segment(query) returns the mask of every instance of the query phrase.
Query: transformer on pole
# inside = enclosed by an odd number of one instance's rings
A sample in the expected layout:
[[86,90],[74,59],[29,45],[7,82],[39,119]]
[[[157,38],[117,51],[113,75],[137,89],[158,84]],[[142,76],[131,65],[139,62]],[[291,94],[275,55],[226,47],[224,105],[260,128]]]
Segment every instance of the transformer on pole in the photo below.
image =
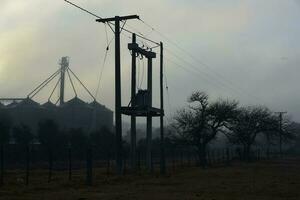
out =
[[[135,34],[133,33],[133,39],[132,43],[128,44],[128,48],[132,53],[132,72],[131,99],[130,106],[126,106],[121,108],[122,114],[129,115],[131,116],[131,156],[133,167],[135,170],[136,157],[135,159],[136,152],[135,154],[136,148],[135,150],[136,138],[136,122],[135,117],[146,117],[147,119],[146,138],[147,142],[146,159],[146,165],[147,169],[151,172],[153,171],[152,150],[152,117],[161,117],[164,115],[163,109],[159,108],[152,107],[152,60],[156,57],[156,53],[142,48],[136,43],[135,38]],[[141,55],[147,58],[147,89],[135,91],[136,85],[136,61],[137,55]]]

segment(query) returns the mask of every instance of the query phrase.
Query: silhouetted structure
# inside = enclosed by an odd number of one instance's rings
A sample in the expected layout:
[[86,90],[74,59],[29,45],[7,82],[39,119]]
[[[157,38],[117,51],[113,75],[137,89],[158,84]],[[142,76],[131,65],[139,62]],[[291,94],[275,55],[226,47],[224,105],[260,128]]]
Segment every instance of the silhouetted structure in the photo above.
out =
[[[1,98],[0,101],[9,102],[11,103],[5,105],[0,102],[0,109],[4,109],[8,111],[15,125],[23,124],[30,127],[34,134],[36,134],[39,121],[46,119],[51,119],[57,122],[60,128],[64,130],[68,130],[72,128],[81,128],[86,132],[97,130],[105,126],[111,131],[113,127],[113,112],[101,104],[97,102],[93,96],[69,67],[69,61],[67,57],[63,57],[60,63],[61,67],[53,74],[32,91],[26,98]],[[47,102],[41,105],[32,99],[34,97],[48,84],[56,77],[59,77],[53,89]],[[74,86],[71,74],[83,87],[93,99],[92,103],[87,103],[77,97],[77,93]],[[74,91],[75,97],[66,102],[64,98],[65,91],[65,74],[67,74]],[[60,95],[58,99],[55,103],[51,103],[51,97],[60,82],[59,93]]]

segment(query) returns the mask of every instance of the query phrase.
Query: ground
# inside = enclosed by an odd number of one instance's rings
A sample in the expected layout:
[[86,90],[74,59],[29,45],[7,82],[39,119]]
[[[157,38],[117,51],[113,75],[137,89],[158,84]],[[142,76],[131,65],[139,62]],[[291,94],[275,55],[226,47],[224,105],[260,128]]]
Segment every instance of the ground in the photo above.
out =
[[95,181],[93,186],[86,186],[84,180],[84,171],[78,171],[75,173],[72,181],[67,181],[67,172],[54,172],[53,180],[48,184],[46,171],[33,171],[31,174],[30,186],[24,186],[21,171],[9,171],[6,177],[6,184],[0,188],[0,200],[10,199],[23,200],[92,200],[96,199],[121,200],[163,200],[167,199],[174,200],[267,200],[300,200],[300,158],[292,158],[283,160],[261,161],[253,163],[240,163],[236,162],[229,166],[220,166],[207,169],[203,169],[195,167],[185,167],[170,171],[167,177],[160,177],[157,173],[151,176],[146,174],[132,175],[126,175],[121,177],[117,177],[112,175],[108,176],[100,170],[95,170],[94,175]]

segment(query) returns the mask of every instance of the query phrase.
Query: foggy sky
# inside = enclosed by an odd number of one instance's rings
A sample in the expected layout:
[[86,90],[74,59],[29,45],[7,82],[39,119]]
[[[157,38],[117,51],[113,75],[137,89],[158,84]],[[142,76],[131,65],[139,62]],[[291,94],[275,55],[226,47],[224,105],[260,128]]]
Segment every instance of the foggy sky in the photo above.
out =
[[[260,104],[268,106],[274,111],[288,111],[294,120],[300,120],[299,68],[298,64],[300,60],[300,28],[299,24],[300,12],[300,3],[296,0],[219,0],[212,1],[200,0],[154,0],[150,1],[140,0],[123,1],[119,0],[75,0],[73,1],[103,17],[111,17],[117,15],[138,14],[144,20],[165,36],[167,39],[137,20],[127,22],[126,28],[141,32],[156,41],[163,41],[166,49],[165,56],[166,75],[169,89],[169,99],[166,91],[165,100],[168,117],[178,108],[185,105],[187,96],[196,90],[206,91],[212,99],[223,98],[236,99],[243,105],[253,105]],[[70,56],[70,66],[94,94],[97,86],[106,46],[105,26],[95,22],[95,18],[69,5],[62,0],[0,0],[0,97],[24,97],[36,86],[59,67],[58,60],[63,56]],[[114,43],[111,44],[101,83],[98,100],[109,108],[114,109]],[[123,105],[127,105],[129,101],[130,87],[130,55],[127,49],[127,44],[130,40],[125,33],[122,37],[122,83]],[[154,66],[154,98],[158,95],[159,65],[156,59]],[[45,103],[52,89],[49,85],[35,100]],[[92,101],[78,84],[79,97],[87,101]],[[139,62],[140,73],[139,80],[142,80],[142,61]],[[109,39],[113,37],[111,30],[107,28]],[[67,99],[72,97],[72,91],[68,89]],[[178,67],[174,62],[185,68]],[[143,87],[146,82],[144,76]],[[154,103],[159,103],[155,98]],[[180,59],[173,55],[179,55]]]

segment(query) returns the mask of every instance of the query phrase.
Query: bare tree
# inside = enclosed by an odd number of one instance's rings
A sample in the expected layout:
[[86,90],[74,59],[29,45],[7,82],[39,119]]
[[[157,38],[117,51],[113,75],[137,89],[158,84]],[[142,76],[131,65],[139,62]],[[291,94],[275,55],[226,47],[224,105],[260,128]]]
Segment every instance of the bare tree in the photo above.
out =
[[282,142],[286,144],[291,143],[291,142],[296,140],[297,136],[297,127],[296,123],[292,121],[290,117],[287,117],[283,118],[281,129],[282,127],[282,130],[280,130],[280,124],[279,126],[280,120],[279,122],[278,117],[273,115],[273,126],[272,130],[268,131],[264,131],[263,134],[266,141],[267,153],[268,158],[269,156],[271,147],[279,144],[280,143],[279,138],[281,138]]
[[[282,133],[281,131],[283,143],[288,143],[295,140],[297,138],[298,134],[297,126],[295,122],[293,122],[289,116],[288,116],[284,118],[282,122]],[[279,131],[276,132],[279,133]]]
[[273,130],[274,132],[277,123],[274,117],[269,109],[265,107],[257,106],[252,107],[244,107],[240,109],[235,120],[230,123],[227,127],[229,131],[225,132],[229,139],[233,144],[239,144],[243,146],[243,151],[244,159],[250,160],[250,154],[252,145],[255,143],[258,134],[265,133]]
[[174,119],[173,128],[174,128],[173,132],[176,132],[175,138],[176,140],[188,145],[192,145],[196,147],[198,156],[202,167],[205,167],[207,163],[206,157],[207,151],[207,147],[210,142],[215,139],[217,134],[225,129],[228,125],[235,117],[238,103],[234,101],[219,100],[213,103],[209,103],[207,94],[203,92],[194,92],[188,100],[190,104],[188,107],[181,110],[175,115]]

